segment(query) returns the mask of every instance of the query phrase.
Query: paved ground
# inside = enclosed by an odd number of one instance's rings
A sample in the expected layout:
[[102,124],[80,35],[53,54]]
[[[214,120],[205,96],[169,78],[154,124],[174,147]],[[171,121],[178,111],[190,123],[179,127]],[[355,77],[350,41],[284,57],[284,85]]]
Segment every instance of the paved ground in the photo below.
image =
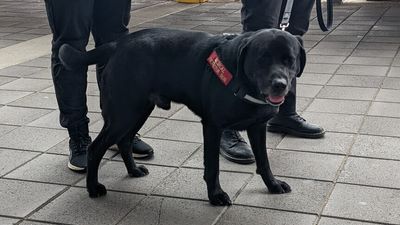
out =
[[[67,132],[59,127],[57,107],[49,71],[49,34],[42,0],[1,0],[0,8],[0,224],[177,224],[221,225],[244,224],[349,225],[374,224],[400,224],[400,53],[400,3],[346,4],[335,8],[336,27],[328,34],[319,31],[314,18],[305,40],[308,53],[308,65],[298,84],[298,109],[309,121],[323,125],[328,132],[323,140],[308,140],[267,133],[273,172],[292,185],[293,192],[285,195],[270,195],[254,171],[254,166],[239,166],[222,159],[221,184],[234,200],[233,207],[213,207],[208,204],[205,185],[202,179],[202,145],[201,128],[197,118],[181,105],[174,105],[171,111],[156,110],[141,131],[142,137],[155,148],[156,154],[153,160],[140,162],[149,166],[150,176],[138,179],[128,178],[119,155],[109,150],[100,173],[100,179],[109,188],[109,195],[99,199],[89,199],[84,188],[84,175],[75,174],[67,169]],[[211,3],[200,5],[185,5],[155,0],[134,3],[132,30],[148,27],[174,27],[207,31],[215,33],[240,31],[239,3]],[[102,124],[99,112],[97,87],[92,69],[89,75],[88,96],[92,136],[96,135]]]

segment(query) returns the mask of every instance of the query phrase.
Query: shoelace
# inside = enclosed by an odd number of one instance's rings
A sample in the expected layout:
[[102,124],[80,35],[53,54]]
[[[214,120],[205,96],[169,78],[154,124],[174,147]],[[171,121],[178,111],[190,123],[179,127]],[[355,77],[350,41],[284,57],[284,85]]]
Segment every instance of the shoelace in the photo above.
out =
[[140,142],[141,142],[140,135],[138,134],[136,134],[133,139],[133,143],[136,144]]
[[240,142],[245,143],[246,141],[240,136],[238,132],[235,131],[233,132],[232,133],[231,139],[234,144],[235,142],[235,145]]
[[304,118],[297,114],[296,114],[292,116],[296,119],[298,119],[305,122],[306,120]]
[[86,151],[91,142],[91,139],[88,137],[81,137],[80,136],[79,141],[71,141],[71,147],[74,151],[72,152],[77,155],[86,154]]

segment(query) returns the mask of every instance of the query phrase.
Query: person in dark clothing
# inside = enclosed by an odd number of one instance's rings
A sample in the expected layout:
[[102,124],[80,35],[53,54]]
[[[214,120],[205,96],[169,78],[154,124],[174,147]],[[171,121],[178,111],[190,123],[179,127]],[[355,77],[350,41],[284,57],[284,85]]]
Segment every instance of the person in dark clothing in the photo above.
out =
[[[131,0],[45,0],[46,8],[49,24],[53,34],[52,46],[51,67],[53,81],[57,100],[60,112],[60,122],[61,126],[67,128],[70,137],[69,144],[70,155],[68,166],[72,171],[85,171],[87,162],[86,158],[87,148],[91,141],[88,128],[89,119],[87,116],[88,109],[86,103],[87,73],[88,68],[86,67],[73,71],[66,69],[60,61],[58,54],[60,46],[66,43],[81,51],[85,51],[88,43],[90,31],[93,35],[96,47],[108,42],[112,41],[128,33],[128,25],[130,18]],[[153,153],[153,149],[136,135],[134,138],[133,153],[136,158],[145,158],[150,157]],[[97,65],[96,69],[97,75],[98,81],[103,65]]]
[[[279,113],[267,123],[267,130],[271,132],[286,133],[295,136],[307,138],[322,138],[325,132],[322,127],[309,123],[296,113],[296,79],[293,79],[292,88],[286,97],[284,103],[280,106]],[[241,22],[243,26],[243,32],[255,31],[260,29],[269,28],[279,28],[280,19],[286,6],[286,0],[242,0],[241,18]],[[222,156],[229,160],[237,163],[246,164],[254,162],[254,156],[250,147],[240,135],[237,131],[229,130],[225,130],[222,135],[220,152]],[[307,32],[309,25],[309,19],[315,0],[294,0],[294,2],[288,28],[286,30],[292,34],[302,36]]]

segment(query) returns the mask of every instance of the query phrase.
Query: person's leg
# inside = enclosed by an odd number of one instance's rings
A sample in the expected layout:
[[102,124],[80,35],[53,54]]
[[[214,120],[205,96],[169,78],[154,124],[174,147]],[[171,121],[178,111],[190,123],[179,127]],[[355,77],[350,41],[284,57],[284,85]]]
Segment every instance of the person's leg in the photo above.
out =
[[[323,128],[317,125],[309,123],[297,114],[296,109],[296,79],[294,79],[292,83],[292,87],[288,95],[286,96],[285,103],[281,105],[279,111],[278,115],[271,119],[268,123],[268,131],[273,132],[283,133],[287,133],[296,136],[310,138],[319,138],[323,136],[325,132]],[[315,0],[298,0],[294,2],[292,12],[290,19],[289,24],[287,31],[294,35],[303,36],[307,32],[309,25],[309,20],[310,16]]]
[[[272,1],[268,0],[242,0],[241,18],[241,22],[243,26],[243,32],[255,31],[260,29],[269,28],[274,28],[278,26],[280,13],[282,4],[282,0],[276,0]],[[229,130],[224,130],[222,134],[220,147],[220,151],[221,155],[230,161],[242,164],[254,163],[255,161],[253,153],[250,147],[244,140],[237,131]]]
[[67,43],[84,52],[88,41],[90,31],[92,14],[93,0],[45,0],[49,24],[53,34],[51,65],[51,69],[56,96],[60,112],[60,122],[61,126],[67,128],[69,133],[70,139],[69,143],[70,149],[70,160],[68,167],[75,171],[84,171],[86,167],[86,150],[91,141],[88,131],[88,124],[86,100],[87,71],[87,67],[74,71],[67,70],[62,64],[58,56],[59,49],[62,44]]
[[[115,40],[129,33],[128,25],[130,20],[131,0],[95,0],[94,9],[93,19],[92,32],[95,42],[96,47],[100,46],[104,44]],[[133,137],[133,147],[132,151],[135,158],[149,158],[153,155],[153,151],[152,147],[143,141],[136,135]],[[101,82],[101,76],[104,66],[105,65],[96,65],[96,72],[97,78],[99,85]]]

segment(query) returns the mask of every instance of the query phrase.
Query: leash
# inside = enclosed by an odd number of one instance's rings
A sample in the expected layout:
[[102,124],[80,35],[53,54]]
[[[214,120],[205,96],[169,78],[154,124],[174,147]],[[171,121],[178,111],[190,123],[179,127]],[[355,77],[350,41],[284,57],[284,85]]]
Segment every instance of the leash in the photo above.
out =
[[[330,31],[328,30],[332,27],[333,19],[333,0],[326,0],[327,2],[327,23],[325,23],[323,15],[322,6],[321,0],[316,0],[316,7],[318,22],[321,30],[324,31]],[[285,8],[279,28],[284,31],[289,27],[289,22],[291,14],[294,1],[295,0],[287,0]]]

